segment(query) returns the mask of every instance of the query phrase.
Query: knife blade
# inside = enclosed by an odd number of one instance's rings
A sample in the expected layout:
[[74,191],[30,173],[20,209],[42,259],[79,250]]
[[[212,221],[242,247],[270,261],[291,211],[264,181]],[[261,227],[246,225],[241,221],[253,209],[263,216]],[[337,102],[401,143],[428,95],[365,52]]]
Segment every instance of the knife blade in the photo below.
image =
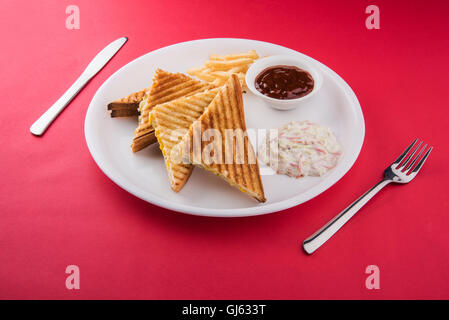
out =
[[45,132],[48,127],[73,99],[90,80],[104,67],[121,48],[126,43],[128,39],[127,37],[123,37],[114,41],[100,51],[88,65],[81,75],[63,95],[37,120],[34,122],[30,128],[30,132],[36,136],[40,136]]

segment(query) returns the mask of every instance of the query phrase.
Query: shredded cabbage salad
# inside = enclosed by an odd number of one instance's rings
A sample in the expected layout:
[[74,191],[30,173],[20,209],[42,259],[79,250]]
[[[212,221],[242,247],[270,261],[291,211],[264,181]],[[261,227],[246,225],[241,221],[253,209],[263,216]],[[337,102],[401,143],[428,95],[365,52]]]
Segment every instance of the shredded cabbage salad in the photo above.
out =
[[276,173],[298,178],[306,176],[322,176],[330,170],[336,167],[339,159],[342,154],[342,149],[335,136],[329,128],[309,121],[293,121],[279,128],[277,136],[267,138],[258,150],[260,160],[272,168]]

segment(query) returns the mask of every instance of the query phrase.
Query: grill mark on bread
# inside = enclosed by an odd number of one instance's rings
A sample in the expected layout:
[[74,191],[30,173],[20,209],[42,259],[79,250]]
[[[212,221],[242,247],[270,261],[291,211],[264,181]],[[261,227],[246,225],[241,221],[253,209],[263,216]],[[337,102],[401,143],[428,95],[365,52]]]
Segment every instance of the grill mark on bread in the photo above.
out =
[[[241,129],[243,133],[246,131],[243,109],[243,101],[241,97],[241,90],[240,83],[237,76],[234,73],[231,78],[220,90],[199,120],[190,127],[188,133],[182,140],[178,146],[180,150],[185,150],[186,143],[190,143],[190,159],[193,161],[193,140],[197,126],[196,123],[201,124],[199,132],[200,135],[211,126],[215,129],[221,130],[223,140],[225,138],[224,133],[226,129]],[[226,180],[232,185],[237,187],[259,201],[264,202],[266,201],[260,176],[258,164],[256,159],[255,164],[243,163],[245,164],[235,164],[235,149],[238,145],[232,141],[233,159],[234,163],[227,165],[214,164],[208,165],[203,162],[194,164],[213,172]],[[248,138],[244,136],[243,141],[243,152],[254,152]],[[201,153],[205,146],[201,141]],[[237,139],[234,135],[232,140]],[[249,156],[245,157],[248,161]],[[254,153],[251,157],[255,157]]]
[[180,73],[171,73],[157,68],[153,80],[153,85],[151,88],[148,96],[146,105],[143,108],[139,107],[140,114],[138,126],[135,131],[135,136],[132,145],[133,152],[137,152],[147,146],[144,144],[137,144],[136,141],[152,130],[151,124],[149,122],[149,115],[152,109],[157,105],[175,100],[184,97],[190,96],[208,89],[213,89],[215,86],[209,83],[197,80]]
[[162,104],[155,106],[150,115],[149,123],[151,122],[156,129],[158,141],[163,152],[166,168],[168,172],[171,186],[176,193],[184,186],[191,174],[193,166],[189,164],[180,163],[176,163],[170,160],[172,150],[182,139],[184,135],[175,130],[182,129],[188,130],[192,123],[200,117],[206,108],[213,99],[218,91],[218,89],[214,89],[178,99]]

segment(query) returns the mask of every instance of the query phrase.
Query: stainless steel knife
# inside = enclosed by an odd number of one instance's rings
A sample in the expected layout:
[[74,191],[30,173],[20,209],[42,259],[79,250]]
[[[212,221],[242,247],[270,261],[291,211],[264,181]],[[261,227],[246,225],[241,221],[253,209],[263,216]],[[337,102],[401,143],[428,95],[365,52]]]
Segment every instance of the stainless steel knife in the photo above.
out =
[[63,95],[30,127],[31,133],[37,136],[42,135],[53,121],[91,79],[98,73],[119,50],[127,42],[128,38],[127,37],[123,37],[116,40],[107,46],[95,56],[81,75]]

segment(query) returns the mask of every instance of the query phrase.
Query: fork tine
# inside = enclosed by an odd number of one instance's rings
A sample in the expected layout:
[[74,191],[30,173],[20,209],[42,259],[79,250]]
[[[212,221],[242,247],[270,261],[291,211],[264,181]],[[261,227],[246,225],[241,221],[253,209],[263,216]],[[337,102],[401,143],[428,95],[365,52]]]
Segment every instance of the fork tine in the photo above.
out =
[[407,166],[407,165],[412,159],[414,155],[419,149],[423,142],[421,141],[417,146],[405,160],[403,164],[400,168],[401,170]]
[[404,171],[408,171],[411,167],[412,168],[415,163],[420,157],[423,151],[426,149],[427,145],[426,143],[423,148],[422,148],[418,154],[410,164],[406,167]]
[[394,164],[399,164],[402,160],[407,154],[410,150],[415,144],[418,140],[419,139],[415,139],[407,148],[393,163]]
[[424,163],[429,155],[433,148],[434,147],[430,147],[428,151],[424,154],[423,158],[420,160],[416,166],[412,171],[412,173],[418,173]]

